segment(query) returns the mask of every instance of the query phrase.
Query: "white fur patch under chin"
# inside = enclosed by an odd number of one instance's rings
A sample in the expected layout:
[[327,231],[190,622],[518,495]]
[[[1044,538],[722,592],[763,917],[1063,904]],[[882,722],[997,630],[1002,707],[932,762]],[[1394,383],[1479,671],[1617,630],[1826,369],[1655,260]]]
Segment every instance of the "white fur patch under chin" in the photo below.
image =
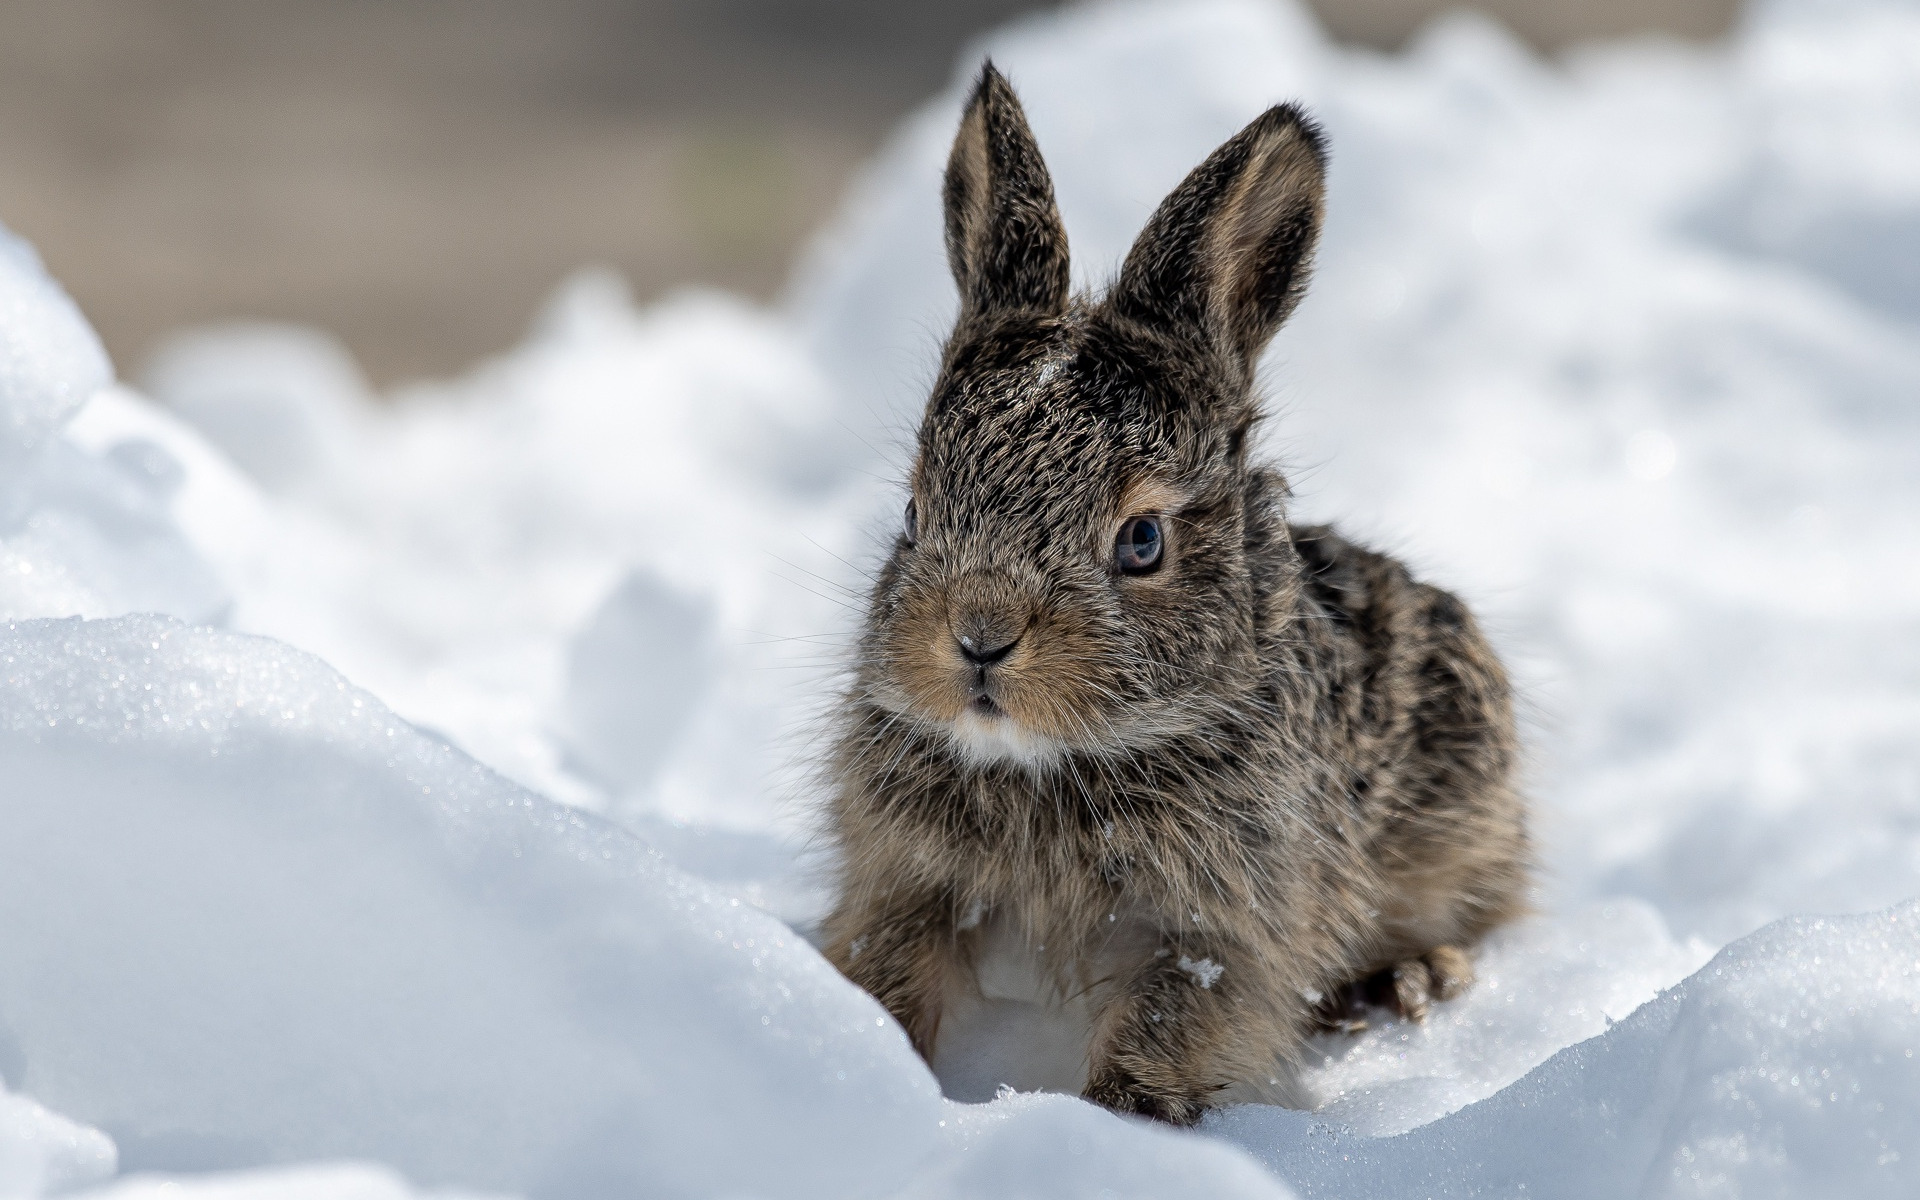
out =
[[1053,739],[1033,732],[1005,715],[982,716],[970,710],[959,715],[953,722],[950,732],[954,744],[961,757],[976,766],[1010,764],[1036,769],[1051,765],[1061,757],[1065,748]]

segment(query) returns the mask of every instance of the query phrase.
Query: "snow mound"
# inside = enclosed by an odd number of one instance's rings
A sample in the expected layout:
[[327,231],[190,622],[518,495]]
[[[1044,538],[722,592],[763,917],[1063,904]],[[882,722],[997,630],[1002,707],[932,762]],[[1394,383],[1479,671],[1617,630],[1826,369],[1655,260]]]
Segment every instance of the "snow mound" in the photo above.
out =
[[[0,1086],[0,1197],[34,1196],[73,1189],[114,1175],[116,1168],[116,1148],[103,1133],[60,1116],[28,1097],[12,1094]],[[0,1079],[19,1076],[18,1050],[0,1026]]]
[[107,453],[87,453],[59,434],[111,381],[113,371],[93,330],[61,288],[47,276],[33,250],[0,226],[0,618],[77,613],[99,615],[136,609],[174,612],[194,620],[215,617],[225,602],[223,587],[176,531],[164,510],[184,475],[180,465],[151,442],[129,436]]
[[196,621],[222,621],[233,601],[229,581],[178,521],[181,513],[198,509],[215,514],[223,527],[245,522],[255,515],[252,492],[219,457],[176,421],[129,393],[110,387],[97,392],[59,435],[39,448],[10,479],[17,507],[11,521],[0,520],[0,619],[61,615],[103,616],[132,611],[161,612]]
[[[353,397],[322,348],[277,331],[221,331],[176,343],[153,376],[214,439],[241,447],[240,462],[292,458],[228,413],[246,396],[280,395],[267,407],[295,412],[327,448],[302,466],[297,487],[267,467],[255,482],[274,491],[263,531],[242,540],[203,520],[185,526],[244,575],[230,623],[312,649],[415,722],[434,728],[516,780],[577,804],[762,829],[787,756],[777,733],[804,680],[770,672],[762,644],[825,630],[838,604],[811,594],[811,578],[851,553],[850,500],[825,486],[844,470],[821,449],[831,415],[819,373],[786,326],[728,296],[693,292],[636,313],[617,280],[587,272],[561,290],[524,347],[457,382],[415,389],[398,404],[377,406]],[[678,627],[706,630],[707,655],[692,646],[675,672],[616,683],[603,652],[644,653],[651,630],[618,631],[622,599],[649,590],[679,598]],[[671,706],[679,733],[617,747],[618,729],[658,728],[661,706]]]
[[1522,1194],[1597,1199],[1621,1196],[1737,1196],[1758,1200],[1826,1195],[1868,1198],[1911,1196],[1920,1125],[1920,903],[1909,903],[1877,915],[1783,920],[1726,948],[1699,972],[1603,1034],[1566,1050],[1498,1095],[1398,1137],[1370,1138],[1271,1109],[1240,1108],[1211,1119],[1217,1132],[1257,1153],[1305,1196],[1415,1194],[1438,1197]]
[[215,1173],[198,1176],[139,1175],[81,1194],[75,1200],[295,1200],[481,1200],[478,1193],[447,1190],[417,1191],[391,1170],[362,1164],[332,1164],[321,1166]]
[[1287,1200],[1295,1193],[1264,1172],[1253,1160],[1222,1143],[1205,1141],[1171,1130],[1123,1120],[1071,1098],[1039,1093],[1015,1094],[1009,1091],[992,1105],[956,1106],[948,1127],[952,1154],[914,1180],[902,1196],[922,1200],[959,1200],[964,1197],[992,1197],[996,1200],[1104,1200],[1117,1197],[1215,1196],[1267,1200]]
[[[311,656],[265,640],[135,616],[105,622],[27,621],[0,632],[0,759],[8,763],[10,836],[0,844],[0,1006],[35,1097],[114,1136],[124,1170],[186,1170],[371,1156],[420,1182],[572,1196],[623,1186],[661,1196],[783,1189],[846,1195],[857,1181],[900,1173],[929,1151],[941,1100],[899,1030],[786,927],[754,909],[705,892],[620,830],[527,793],[404,723]],[[755,1154],[722,1154],[725,1136],[751,1129]]]
[[1501,1090],[1566,1046],[1600,1034],[1656,995],[1665,985],[1697,969],[1709,954],[1700,943],[1676,944],[1652,906],[1625,898],[1499,930],[1478,950],[1476,985],[1460,998],[1435,1008],[1424,1023],[1380,1020],[1359,1036],[1322,1035],[1310,1050],[1320,1061],[1306,1077],[1308,1098],[1319,1119],[1371,1135],[1402,1133]]
[[714,673],[711,611],[697,599],[674,592],[648,573],[636,572],[620,582],[584,623],[569,646],[565,705],[566,743],[586,776],[607,781],[616,792],[642,789],[685,732],[688,719],[704,695]]
[[141,389],[198,429],[259,486],[274,493],[298,490],[326,472],[341,470],[359,410],[372,396],[352,357],[336,340],[306,327],[260,322],[244,322],[194,329],[172,335],[142,370]]
[[100,388],[112,378],[112,368],[94,331],[58,284],[48,277],[34,250],[0,225],[0,473],[16,470]]

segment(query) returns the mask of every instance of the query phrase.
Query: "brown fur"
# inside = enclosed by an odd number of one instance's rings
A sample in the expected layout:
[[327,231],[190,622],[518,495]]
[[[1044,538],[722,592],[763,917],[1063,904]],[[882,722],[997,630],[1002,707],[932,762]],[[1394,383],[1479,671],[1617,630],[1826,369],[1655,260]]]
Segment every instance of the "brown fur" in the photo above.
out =
[[[1291,106],[1269,110],[1200,165],[1154,215],[1106,298],[1069,298],[1066,243],[1044,166],[1013,92],[989,64],[967,109],[947,172],[947,246],[963,301],[921,429],[912,480],[915,535],[903,531],[875,582],[854,681],[839,717],[828,822],[842,862],[838,903],[826,923],[829,957],[897,1016],[923,1054],[932,1052],[949,998],[972,985],[985,914],[1042,948],[1059,991],[1093,1005],[1084,1094],[1116,1110],[1190,1123],[1230,1085],[1284,1070],[1316,1025],[1352,1027],[1369,1001],[1415,1016],[1472,982],[1466,948],[1522,908],[1529,858],[1508,682],[1461,602],[1325,528],[1289,528],[1283,478],[1248,458],[1254,360],[1301,295],[1320,218],[1324,154],[1318,130]],[[1162,518],[1165,560],[1152,574],[1125,575],[1114,566],[1115,533],[1140,513]]]

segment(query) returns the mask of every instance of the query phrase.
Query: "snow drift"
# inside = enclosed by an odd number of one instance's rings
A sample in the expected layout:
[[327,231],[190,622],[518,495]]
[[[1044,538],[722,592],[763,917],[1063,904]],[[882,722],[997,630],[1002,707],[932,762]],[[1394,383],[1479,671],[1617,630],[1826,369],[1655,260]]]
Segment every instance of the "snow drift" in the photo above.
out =
[[[7,687],[0,714],[13,797],[1,863],[0,1005],[37,1098],[107,1129],[127,1169],[184,1169],[350,1156],[388,1161],[414,1178],[555,1196],[625,1189],[663,1195],[772,1191],[777,1182],[840,1195],[871,1174],[899,1173],[930,1149],[938,1094],[880,1008],[844,984],[796,935],[756,909],[703,893],[635,840],[591,817],[539,800],[401,721],[308,655],[262,639],[137,617],[22,623],[0,638]],[[719,1112],[753,1132],[757,1153],[711,1159],[669,1151],[702,1139]]]
[[522,346],[461,378],[374,401],[344,353],[316,332],[250,324],[183,335],[144,372],[157,404],[110,380],[93,332],[19,242],[0,244],[0,1194],[407,1196],[428,1188],[574,1198],[601,1195],[1909,1195],[1920,1180],[1920,911],[1920,570],[1920,278],[1920,10],[1896,0],[1773,0],[1724,48],[1619,44],[1540,63],[1486,21],[1451,17],[1394,58],[1333,48],[1286,2],[1098,4],[1024,22],[983,45],[1019,87],[1056,179],[1081,283],[1099,284],[1157,200],[1215,144],[1276,99],[1306,99],[1334,143],[1330,219],[1314,291],[1267,360],[1268,448],[1290,467],[1300,511],[1386,545],[1473,601],[1524,684],[1545,856],[1539,915],[1482,949],[1479,986],[1428,1020],[1315,1043],[1311,1114],[1247,1106],[1183,1134],[1123,1121],[1064,1096],[950,1103],[879,1008],[832,973],[805,941],[823,901],[802,841],[809,723],[829,695],[869,558],[899,507],[893,482],[951,305],[934,205],[961,84],[901,128],[773,311],[702,293],[637,310],[611,276],[587,271],[562,289]]
[[1260,1155],[1304,1196],[1516,1194],[1541,1191],[1565,1197],[1728,1195],[1753,1198],[1825,1195],[1892,1198],[1911,1194],[1913,1176],[1902,1160],[1920,1140],[1920,1084],[1913,1061],[1915,1018],[1920,1015],[1920,904],[1909,903],[1886,913],[1850,918],[1791,918],[1730,946],[1704,968],[1600,1036],[1572,1047],[1492,1098],[1399,1137],[1371,1140],[1350,1130],[1311,1125],[1304,1115],[1246,1106],[1215,1119],[1215,1128]]

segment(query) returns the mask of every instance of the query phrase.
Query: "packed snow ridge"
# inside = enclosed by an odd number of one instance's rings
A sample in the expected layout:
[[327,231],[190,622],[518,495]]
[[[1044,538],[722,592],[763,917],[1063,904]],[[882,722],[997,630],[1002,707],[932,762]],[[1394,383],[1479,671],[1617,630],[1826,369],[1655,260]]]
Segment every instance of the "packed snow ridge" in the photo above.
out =
[[[426,1192],[545,1196],[1914,1196],[1920,1184],[1920,553],[1920,9],[1897,0],[1780,0],[1755,7],[1725,46],[1598,45],[1546,64],[1487,21],[1450,17],[1395,57],[1330,47],[1299,8],[1278,0],[1084,6],[1012,26],[964,56],[962,79],[988,50],[1018,86],[1054,174],[1083,284],[1107,277],[1153,202],[1213,146],[1275,100],[1301,99],[1323,118],[1334,146],[1329,223],[1314,290],[1267,360],[1268,448],[1289,467],[1303,519],[1334,518],[1472,600],[1523,684],[1544,857],[1537,915],[1481,949],[1478,986],[1427,1019],[1315,1042],[1310,1113],[1246,1105],[1182,1133],[1117,1118],[1071,1097],[1007,1092],[983,1105],[949,1101],[881,1007],[836,976],[806,940],[825,900],[804,840],[809,734],[830,696],[952,300],[939,242],[937,187],[962,83],[901,128],[773,310],[706,293],[636,309],[613,277],[587,272],[563,288],[523,345],[459,378],[376,400],[323,334],[261,325],[188,333],[122,386],[82,317],[21,242],[0,244],[0,1194],[400,1199]],[[981,1095],[1018,1044],[980,1047]]]

